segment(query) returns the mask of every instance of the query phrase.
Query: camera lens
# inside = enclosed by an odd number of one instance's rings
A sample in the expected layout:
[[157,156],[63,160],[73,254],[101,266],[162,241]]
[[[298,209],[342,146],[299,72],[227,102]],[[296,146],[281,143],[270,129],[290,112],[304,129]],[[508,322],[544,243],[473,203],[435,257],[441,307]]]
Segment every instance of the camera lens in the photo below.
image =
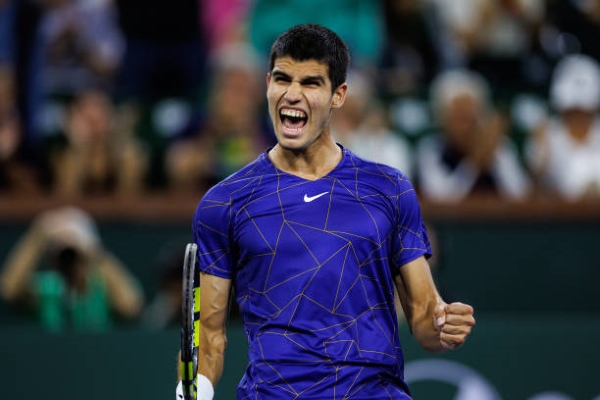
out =
[[79,252],[75,249],[71,247],[65,247],[57,252],[56,257],[56,262],[57,268],[67,279],[71,278],[74,272],[75,265],[76,265],[80,258]]

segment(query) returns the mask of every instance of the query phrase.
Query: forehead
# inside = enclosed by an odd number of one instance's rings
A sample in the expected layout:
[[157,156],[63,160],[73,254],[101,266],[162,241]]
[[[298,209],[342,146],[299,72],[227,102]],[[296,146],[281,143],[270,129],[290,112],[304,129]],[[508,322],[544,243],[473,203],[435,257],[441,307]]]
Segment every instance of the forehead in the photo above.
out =
[[307,60],[301,61],[295,60],[290,57],[283,57],[275,60],[271,74],[278,72],[286,74],[292,77],[297,77],[299,78],[307,76],[320,76],[327,80],[328,80],[328,64],[314,60]]
[[466,92],[455,95],[446,102],[446,108],[475,108],[481,106],[479,99],[471,94]]

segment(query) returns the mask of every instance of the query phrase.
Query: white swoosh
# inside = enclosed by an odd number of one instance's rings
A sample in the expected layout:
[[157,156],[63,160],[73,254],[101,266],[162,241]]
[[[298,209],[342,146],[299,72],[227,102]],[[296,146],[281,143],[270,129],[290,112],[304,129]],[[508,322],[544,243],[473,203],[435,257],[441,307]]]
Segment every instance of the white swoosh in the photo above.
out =
[[330,192],[325,192],[309,197],[306,193],[304,196],[304,202],[308,203],[313,201],[329,193]]

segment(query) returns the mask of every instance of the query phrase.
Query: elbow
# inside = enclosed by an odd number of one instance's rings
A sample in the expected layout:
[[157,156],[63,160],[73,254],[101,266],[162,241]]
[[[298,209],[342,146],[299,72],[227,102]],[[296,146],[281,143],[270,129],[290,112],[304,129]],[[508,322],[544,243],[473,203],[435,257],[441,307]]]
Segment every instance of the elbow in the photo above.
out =
[[133,320],[139,317],[141,313],[142,307],[141,302],[140,304],[136,304],[127,306],[128,307],[123,307],[121,311],[121,315],[125,318],[129,320]]
[[122,317],[129,320],[133,320],[139,317],[144,307],[144,297],[140,294],[135,294],[131,293],[127,298],[122,298],[117,306],[118,312]]
[[14,292],[6,288],[2,287],[0,289],[0,299],[1,299],[7,303],[11,303],[14,302],[16,296],[15,296]]
[[15,285],[11,284],[4,279],[0,279],[0,298],[8,303],[14,303],[17,299],[19,295],[20,289]]

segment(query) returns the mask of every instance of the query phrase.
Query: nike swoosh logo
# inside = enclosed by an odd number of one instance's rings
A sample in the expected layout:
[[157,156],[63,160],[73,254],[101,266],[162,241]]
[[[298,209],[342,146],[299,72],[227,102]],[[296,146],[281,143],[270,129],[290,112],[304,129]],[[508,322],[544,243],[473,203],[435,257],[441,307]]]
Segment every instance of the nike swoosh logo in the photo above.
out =
[[310,196],[310,198],[306,193],[304,196],[303,201],[307,203],[311,202],[327,194],[329,194],[329,192],[324,192],[314,196]]

